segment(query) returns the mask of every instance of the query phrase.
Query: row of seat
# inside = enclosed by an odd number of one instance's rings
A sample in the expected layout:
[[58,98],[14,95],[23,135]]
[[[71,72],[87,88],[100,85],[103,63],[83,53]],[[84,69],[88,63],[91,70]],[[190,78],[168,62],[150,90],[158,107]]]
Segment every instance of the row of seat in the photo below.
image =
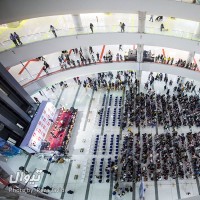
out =
[[99,139],[99,135],[97,135],[95,141],[94,149],[93,150],[93,154],[96,155],[97,154],[97,150]]
[[[106,153],[107,136],[107,135],[106,133],[103,137],[103,138],[102,148],[101,151],[104,156]],[[113,152],[114,146],[114,134],[111,135],[109,150],[109,151],[110,156]],[[99,142],[99,135],[96,136],[93,152],[93,155],[96,155],[97,153]],[[115,150],[115,155],[118,155],[119,153],[119,135],[116,135]]]
[[118,97],[119,96],[115,97],[115,101],[114,106],[117,106],[118,101]]
[[116,106],[114,109],[113,116],[112,126],[115,126],[116,122],[116,108],[117,110]]
[[109,100],[109,104],[107,105],[111,106],[112,100],[113,95],[111,93]]
[[106,94],[104,94],[102,104],[103,108],[105,106]]
[[98,126],[101,126],[102,125],[102,121],[104,108],[101,108],[100,113],[99,117],[100,115],[99,119],[99,123]]
[[121,123],[121,108],[120,106],[118,113],[118,119],[117,117],[118,121],[118,127],[120,127]]
[[106,126],[108,126],[109,119],[110,111],[110,107],[107,108],[106,119]]
[[[114,139],[114,134],[111,135],[110,145],[109,154],[111,155],[113,151],[113,147],[114,141],[113,143]],[[119,150],[119,135],[117,135],[116,138],[116,147],[115,154],[117,154],[118,156]]]
[[[93,178],[95,169],[95,165],[97,161],[97,159],[96,158],[92,158],[92,160],[89,173],[89,181],[91,185],[93,182]],[[103,179],[103,170],[104,162],[104,158],[102,158],[100,159],[99,172],[98,171],[99,175],[97,175],[98,179],[98,182],[101,183],[102,183]],[[111,172],[110,170],[106,170],[106,176],[105,174],[106,182],[109,183],[110,179]],[[107,160],[107,164],[108,163],[106,168],[109,169],[111,168],[111,162],[113,162],[111,158],[108,158]],[[118,161],[118,156],[115,156],[115,159],[114,164],[117,165]]]

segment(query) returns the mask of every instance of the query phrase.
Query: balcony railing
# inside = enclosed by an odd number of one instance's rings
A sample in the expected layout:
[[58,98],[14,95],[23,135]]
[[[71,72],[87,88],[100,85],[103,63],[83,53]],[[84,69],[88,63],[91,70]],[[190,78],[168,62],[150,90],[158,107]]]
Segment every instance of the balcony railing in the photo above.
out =
[[160,28],[150,27],[145,27],[145,33],[157,34],[161,35],[172,36],[183,38],[191,40],[200,41],[200,39],[199,35],[194,34],[194,33],[182,31],[180,30],[175,30],[171,29],[173,30],[163,29],[161,32]]
[[[191,40],[200,41],[200,40],[199,36],[198,36],[193,33],[177,30],[166,30],[160,31],[160,29],[155,27],[145,27],[145,33],[157,34],[162,35],[172,36],[189,39]],[[48,31],[46,32],[41,32],[28,35],[24,36],[20,36],[20,38],[23,44],[26,44],[43,40],[47,40],[53,38],[54,38],[54,36],[52,32]],[[92,34],[92,33],[89,27],[76,27],[78,28],[61,29],[57,29],[56,32],[57,36],[59,37],[77,35]],[[99,33],[107,33],[105,32],[111,33],[109,32],[118,33],[116,32],[121,33],[121,29],[119,25],[115,25],[111,26],[100,26],[94,27],[94,34]],[[0,51],[3,51],[8,50],[15,47],[14,43],[10,40],[8,40],[0,42]],[[131,33],[138,32],[138,26],[126,26],[125,28],[125,32]]]
[[[51,76],[55,74],[69,70],[73,70],[74,68],[78,68],[79,66],[74,67],[69,67],[65,69],[61,69],[61,67],[59,66],[57,67],[55,67],[48,69],[48,73],[47,75],[44,71],[38,78],[38,73],[36,74],[32,74],[28,77],[27,77],[22,80],[18,80],[19,83],[24,87],[25,87],[30,84],[37,81],[38,80],[46,77]],[[180,67],[174,64],[175,65],[164,64],[167,65],[170,67],[175,67],[184,68],[186,69],[188,68],[183,67]],[[115,61],[115,60],[112,62],[135,62],[133,61]],[[103,64],[106,62],[98,62],[95,64]],[[198,72],[200,72],[200,68],[199,67],[195,70]],[[95,66],[94,62],[89,65],[93,65]],[[83,67],[83,65],[82,65],[79,67]],[[162,64],[164,63],[159,63]],[[190,70],[192,69],[188,69],[189,70]],[[157,64],[159,64],[158,62]],[[192,71],[194,71],[193,69]]]
[[[48,32],[41,32],[23,36],[20,36],[20,40],[21,40],[23,44],[33,43],[34,42],[51,39],[55,37],[51,31],[46,31]],[[90,34],[92,33],[89,27],[75,27],[77,28],[61,29],[56,29],[56,33],[58,37],[68,36],[77,35]],[[98,26],[93,28],[95,34],[96,33],[115,32],[121,32],[121,30],[120,26],[116,25],[112,25],[114,26]],[[0,43],[0,51],[4,51],[15,47],[14,43],[9,39],[1,42]],[[136,32],[138,31],[138,27],[136,26],[126,26],[125,29],[126,32]]]

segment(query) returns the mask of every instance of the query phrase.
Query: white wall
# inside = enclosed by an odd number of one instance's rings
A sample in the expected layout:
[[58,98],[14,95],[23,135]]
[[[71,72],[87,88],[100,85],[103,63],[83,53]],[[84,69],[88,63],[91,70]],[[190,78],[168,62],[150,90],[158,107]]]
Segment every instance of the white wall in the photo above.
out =
[[58,15],[67,14],[92,13],[101,13],[105,12],[122,13],[136,13],[139,11],[145,11],[150,14],[153,14],[167,16],[171,16],[191,20],[195,21],[199,21],[200,17],[199,6],[197,5],[178,2],[174,0],[155,0],[151,1],[147,0],[128,0],[124,1],[118,0],[103,0],[99,1],[89,0],[85,1],[75,0],[71,1],[61,0],[58,1],[52,0],[18,0],[14,4],[13,0],[0,0],[0,24],[31,18],[39,17],[44,16]]
[[121,44],[125,45],[136,44],[144,44],[150,46],[158,46],[172,48],[187,51],[195,51],[196,53],[200,53],[200,49],[199,42],[186,39],[169,36],[158,35],[154,34],[125,33],[100,33],[96,34],[92,34],[73,36],[68,36],[56,38],[51,39],[32,43],[15,48],[11,50],[0,53],[0,62],[6,67],[10,67],[16,65],[21,61],[23,62],[36,57],[67,49],[70,49],[75,47],[86,46],[94,46],[106,44],[109,45]]
[[51,76],[51,75],[45,77],[39,80],[38,81],[25,86],[25,90],[31,95],[42,88],[55,83],[69,79],[79,76],[79,77],[97,73],[102,72],[117,70],[139,70],[139,67],[143,72],[144,71],[148,71],[166,73],[189,78],[195,80],[199,81],[199,72],[197,72],[190,70],[182,68],[169,65],[166,65],[154,63],[141,63],[140,67],[138,63],[134,62],[128,62],[118,63],[114,62],[116,63],[108,63],[93,65],[81,67],[57,73]]

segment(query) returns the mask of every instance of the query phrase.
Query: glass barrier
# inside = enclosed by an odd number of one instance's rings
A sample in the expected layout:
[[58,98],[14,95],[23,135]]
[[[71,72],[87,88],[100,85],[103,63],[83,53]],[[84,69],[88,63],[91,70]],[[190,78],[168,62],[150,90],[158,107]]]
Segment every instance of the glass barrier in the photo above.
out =
[[200,37],[199,36],[194,34],[195,33],[186,32],[178,30],[173,30],[163,29],[162,32],[160,28],[150,27],[145,27],[145,33],[158,34],[162,35],[173,36],[181,38],[189,39],[191,40],[200,41]]
[[[49,32],[44,32],[36,33],[24,36],[20,36],[20,39],[23,44],[26,44],[38,41],[50,39],[55,38],[54,34],[52,32],[48,31]],[[57,37],[68,36],[75,35],[90,34],[92,33],[90,28],[88,27],[75,27],[77,28],[61,29],[56,29],[56,33]],[[94,33],[116,32],[121,32],[121,29],[119,25],[115,25],[111,26],[98,26],[93,28]],[[14,43],[9,39],[8,40],[1,42],[0,43],[0,51],[4,51],[15,47]],[[138,31],[138,27],[136,26],[126,26],[125,28],[125,32],[136,32]]]
[[[33,82],[39,79],[49,76],[53,75],[53,74],[68,70],[75,68],[79,67],[78,66],[74,67],[69,67],[68,65],[67,69],[61,69],[61,67],[59,66],[57,67],[55,67],[48,69],[48,74],[47,74],[44,72],[41,73],[39,77],[38,78],[38,73],[36,74],[31,74],[30,77],[27,77],[22,80],[20,80],[18,81],[21,86],[26,86],[24,85],[28,84],[33,81]],[[186,67],[181,67],[174,64],[173,65],[167,64],[164,65],[169,65],[169,67],[177,67],[184,68]],[[106,62],[96,62],[99,64],[103,64]],[[198,67],[196,70],[196,71],[200,72],[200,68]],[[113,60],[113,62],[125,62],[123,61],[117,61]],[[156,64],[162,64],[164,63],[160,63],[154,62]],[[194,70],[190,69],[187,70],[191,70],[194,71]],[[131,61],[129,62],[133,62],[135,61]],[[91,65],[93,64],[95,63],[91,63]],[[127,62],[129,61],[124,61]],[[109,65],[109,62],[108,63]]]
[[200,0],[175,0],[178,2],[186,3],[193,4],[198,4],[196,5],[200,4]]
[[[163,29],[163,31],[160,31],[160,28],[150,27],[145,27],[145,33],[157,34],[164,35],[172,36],[189,39],[192,40],[200,41],[199,37],[193,33],[176,30],[173,30]],[[47,32],[42,32],[19,37],[24,45],[25,44],[43,40],[51,39],[55,37],[53,33],[49,31]],[[56,29],[56,33],[58,37],[75,35],[90,34],[91,34],[91,29],[88,27],[76,27],[78,28],[64,29]],[[93,28],[94,33],[116,32],[121,32],[121,29],[119,25],[115,25],[111,26],[98,26]],[[7,40],[0,43],[0,51],[4,51],[15,47],[14,43],[11,40]],[[136,26],[126,26],[125,28],[125,32],[138,32],[138,27]]]

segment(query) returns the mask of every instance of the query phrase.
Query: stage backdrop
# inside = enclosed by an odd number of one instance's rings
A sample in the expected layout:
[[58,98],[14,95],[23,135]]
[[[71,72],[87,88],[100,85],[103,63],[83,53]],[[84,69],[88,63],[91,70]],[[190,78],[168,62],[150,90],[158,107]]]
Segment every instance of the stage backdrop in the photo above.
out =
[[41,145],[43,140],[45,139],[51,124],[51,121],[48,119],[53,119],[56,111],[56,110],[55,106],[50,102],[44,101],[41,103],[36,115],[32,121],[29,129],[23,141],[20,146],[21,148],[30,153],[40,152]]

